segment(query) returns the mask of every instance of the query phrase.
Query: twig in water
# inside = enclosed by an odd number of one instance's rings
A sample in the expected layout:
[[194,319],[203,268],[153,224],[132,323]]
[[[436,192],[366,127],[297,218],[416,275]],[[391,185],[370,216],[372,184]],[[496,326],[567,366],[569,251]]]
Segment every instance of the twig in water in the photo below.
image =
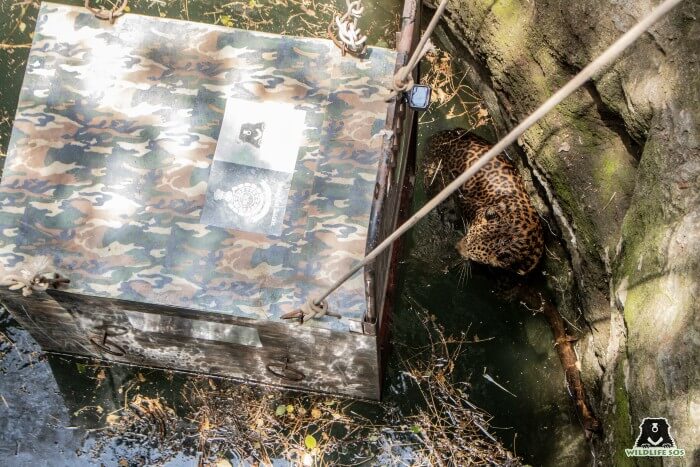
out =
[[491,376],[484,372],[482,376],[488,381],[495,385],[512,396],[517,398],[517,396],[513,393],[500,384],[494,380]]
[[0,50],[12,49],[23,48],[30,48],[32,44],[31,43],[17,44],[0,43]]

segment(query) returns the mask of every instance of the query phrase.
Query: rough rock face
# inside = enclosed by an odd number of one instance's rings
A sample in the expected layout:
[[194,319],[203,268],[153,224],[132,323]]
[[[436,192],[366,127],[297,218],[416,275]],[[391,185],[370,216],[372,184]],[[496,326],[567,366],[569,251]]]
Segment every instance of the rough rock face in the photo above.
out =
[[[604,465],[641,465],[654,462],[626,457],[623,450],[632,446],[642,417],[667,417],[678,446],[687,450],[685,459],[664,459],[667,465],[691,465],[700,463],[700,127],[700,3],[687,0],[658,23],[609,68],[568,99],[520,139],[524,163],[558,226],[559,238],[565,243],[573,278],[565,288],[576,291],[577,300],[562,300],[561,307],[586,327],[577,347],[593,404],[606,429],[603,438],[596,443],[597,459]],[[602,2],[594,0],[487,0],[468,2],[451,0],[440,37],[473,67],[471,81],[486,99],[498,130],[504,134],[655,6],[659,2]],[[567,269],[551,259],[544,264],[560,291],[567,280]]]

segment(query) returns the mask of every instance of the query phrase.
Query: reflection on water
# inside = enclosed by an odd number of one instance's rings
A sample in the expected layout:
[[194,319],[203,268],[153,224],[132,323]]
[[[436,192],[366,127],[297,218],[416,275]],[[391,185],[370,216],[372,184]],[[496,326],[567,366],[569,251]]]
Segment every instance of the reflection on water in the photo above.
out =
[[[0,369],[0,457],[13,465],[37,465],[51,458],[51,465],[137,465],[163,462],[167,465],[195,465],[201,458],[239,460],[244,458],[240,452],[263,451],[272,427],[284,427],[280,445],[288,444],[296,462],[321,462],[312,456],[327,439],[339,440],[335,462],[389,464],[398,459],[417,461],[412,448],[422,429],[402,422],[416,411],[423,400],[394,352],[386,374],[384,402],[380,405],[297,394],[151,370],[113,366],[58,356],[44,357],[29,336],[4,315],[0,328]],[[583,436],[565,391],[564,378],[545,320],[504,297],[493,276],[478,269],[462,270],[453,247],[460,235],[444,214],[434,213],[414,229],[405,245],[392,339],[404,351],[412,348],[419,354],[429,341],[417,315],[427,313],[451,335],[466,334],[471,342],[456,363],[455,373],[467,386],[473,403],[493,415],[490,431],[526,462],[537,465],[586,464],[587,456]],[[132,12],[290,34],[323,37],[329,20],[336,11],[345,8],[344,2],[316,2],[312,0],[178,1],[139,0],[130,2]],[[1,2],[0,7],[0,75],[4,78],[0,93],[0,152],[5,152],[38,4]],[[468,89],[460,87],[456,101],[439,89],[434,96],[446,104],[423,115],[418,144],[437,129],[474,124],[484,116],[462,103],[474,100]],[[392,47],[399,17],[399,1],[366,1],[365,27],[371,44]],[[403,439],[402,448],[382,449],[389,439]],[[425,202],[418,186],[415,207]],[[229,444],[232,438],[241,440],[239,446]],[[287,465],[289,459],[278,459],[279,465]],[[238,417],[227,418],[234,411]]]

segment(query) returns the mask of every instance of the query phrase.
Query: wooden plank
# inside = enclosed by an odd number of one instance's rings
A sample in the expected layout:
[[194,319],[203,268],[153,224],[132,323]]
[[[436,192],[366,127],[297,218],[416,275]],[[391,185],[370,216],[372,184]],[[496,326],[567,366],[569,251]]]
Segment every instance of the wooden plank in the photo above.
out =
[[[58,291],[35,293],[28,297],[3,289],[0,293],[0,301],[35,338],[44,350],[85,356],[141,366],[182,370],[311,391],[335,393],[363,399],[378,399],[380,378],[375,336],[329,330],[317,327],[257,320],[181,308],[88,296]],[[258,336],[260,345],[252,345],[250,340],[235,341],[235,336],[227,341],[221,336],[231,329],[244,329]],[[272,371],[292,377],[287,379],[275,375]],[[286,360],[291,371],[287,372],[283,369]],[[217,332],[206,334],[213,327]]]

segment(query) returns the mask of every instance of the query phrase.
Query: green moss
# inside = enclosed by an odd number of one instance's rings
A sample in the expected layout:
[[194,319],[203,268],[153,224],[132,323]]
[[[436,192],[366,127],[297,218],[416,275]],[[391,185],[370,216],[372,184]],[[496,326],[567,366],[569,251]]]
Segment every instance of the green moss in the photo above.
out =
[[530,66],[528,75],[528,91],[530,95],[537,98],[543,103],[558,86],[552,81],[553,77],[557,76],[556,65],[552,57],[546,49],[540,48],[537,53],[536,62],[529,62]]
[[[669,221],[665,220],[661,207],[660,194],[654,191],[650,191],[645,193],[637,195],[626,215],[622,228],[622,233],[624,249],[624,253],[620,262],[616,268],[616,277],[618,281],[627,276],[632,284],[639,280],[640,276],[651,275],[656,275],[664,269],[663,259],[659,257],[657,253],[667,234]],[[640,270],[640,263],[643,267]]]
[[500,20],[504,20],[510,22],[514,22],[520,20],[522,17],[522,12],[523,6],[521,2],[517,0],[499,0],[495,2],[487,0],[484,3],[492,5],[491,12]]
[[573,220],[575,231],[578,241],[582,243],[578,250],[593,253],[599,251],[599,246],[596,240],[597,239],[596,228],[589,216],[583,210],[583,206],[581,201],[572,190],[571,183],[566,174],[561,171],[558,166],[562,162],[555,154],[549,158],[546,164],[546,169],[550,176],[550,181],[553,190],[562,208]]
[[[526,48],[524,45],[530,42],[530,38],[528,25],[531,16],[524,10],[524,6],[520,1],[514,0],[499,0],[495,2],[489,0],[482,3],[483,13],[484,16],[495,18],[495,21],[489,21],[488,31],[492,38],[496,47],[499,52],[497,56],[499,61],[503,61],[509,64],[519,57]],[[499,67],[491,67],[495,70]]]
[[641,279],[629,288],[624,309],[624,316],[626,324],[631,333],[649,335],[653,335],[657,332],[656,323],[650,322],[642,316],[644,311],[654,302],[661,288],[658,283],[658,278]]
[[627,457],[624,450],[633,446],[634,441],[630,424],[630,407],[628,395],[624,385],[624,374],[622,370],[622,365],[618,365],[615,374],[614,382],[615,406],[612,423],[612,433],[614,433],[614,440],[612,449],[615,467],[633,467],[635,464],[632,458]]
[[[602,207],[605,206],[612,200],[613,196],[623,196],[631,194],[634,189],[635,180],[634,178],[635,172],[626,149],[619,144],[602,143],[604,144],[597,163],[594,168],[593,176],[598,189],[598,198],[597,202],[601,207],[600,213],[602,214]],[[614,210],[610,210],[609,216],[615,215]],[[618,219],[611,219],[611,222],[616,222]]]
[[599,165],[598,169],[597,178],[603,182],[612,180],[618,173],[623,168],[623,164],[619,158],[612,154],[604,154],[601,159],[602,163]]

